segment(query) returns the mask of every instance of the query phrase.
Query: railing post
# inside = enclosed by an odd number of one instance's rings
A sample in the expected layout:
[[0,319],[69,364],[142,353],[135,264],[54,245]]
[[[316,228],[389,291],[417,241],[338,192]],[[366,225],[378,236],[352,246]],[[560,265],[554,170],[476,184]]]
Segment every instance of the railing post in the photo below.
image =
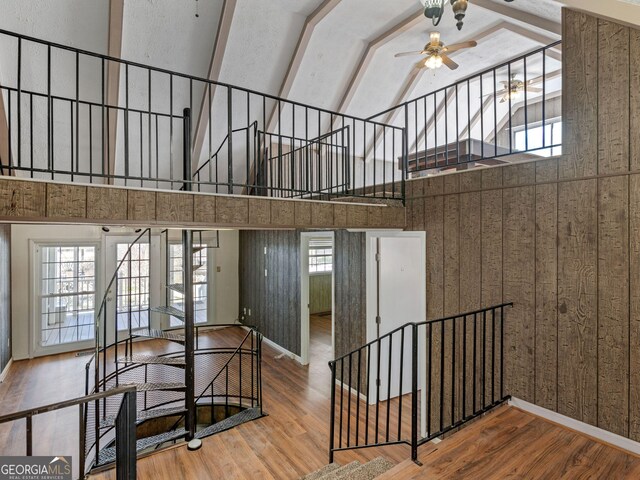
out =
[[[136,443],[136,391],[131,391],[124,394],[120,409],[116,419],[116,480],[136,480],[136,464],[137,460]],[[84,468],[81,464],[80,468]]]
[[408,174],[407,168],[408,152],[408,127],[409,119],[408,104],[405,104],[404,108],[405,112],[405,116],[403,134],[402,157],[402,164],[401,187],[401,193],[403,204],[403,206],[406,205],[406,178]]
[[335,395],[336,373],[335,363],[330,361],[329,366],[331,370],[331,374],[330,415],[329,454],[329,463],[333,463],[334,457],[334,444],[335,422]]
[[411,430],[411,460],[418,463],[418,457],[417,453],[418,449],[418,326],[414,324],[412,326],[412,391],[411,395],[412,405]]
[[[185,383],[186,387],[185,400],[187,412],[185,418],[185,428],[187,432],[187,440],[191,441],[195,435],[196,424],[194,388],[195,379],[194,362],[194,316],[193,293],[193,235],[191,230],[182,229],[182,238],[184,283],[185,345]],[[185,108],[183,112],[183,169],[184,191],[192,191],[191,158],[191,113],[189,108]]]

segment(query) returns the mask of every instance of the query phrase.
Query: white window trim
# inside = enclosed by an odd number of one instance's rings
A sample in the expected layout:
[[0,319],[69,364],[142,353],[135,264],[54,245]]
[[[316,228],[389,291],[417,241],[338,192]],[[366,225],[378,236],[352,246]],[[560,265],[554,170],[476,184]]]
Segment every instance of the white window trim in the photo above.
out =
[[100,240],[73,239],[55,240],[39,240],[31,239],[30,244],[30,271],[29,308],[29,336],[31,340],[31,353],[33,357],[46,355],[70,352],[91,348],[95,346],[95,339],[76,342],[72,342],[45,347],[41,346],[40,341],[41,301],[40,303],[42,279],[41,265],[42,261],[41,247],[62,246],[95,246],[95,309],[99,308],[100,293],[103,289],[102,274],[103,263],[102,258],[102,244]]

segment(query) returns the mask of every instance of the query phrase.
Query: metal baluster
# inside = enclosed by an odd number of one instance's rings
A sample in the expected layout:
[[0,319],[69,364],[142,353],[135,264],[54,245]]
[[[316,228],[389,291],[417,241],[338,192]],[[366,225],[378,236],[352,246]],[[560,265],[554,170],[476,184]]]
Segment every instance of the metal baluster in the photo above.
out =
[[350,445],[351,421],[351,406],[352,400],[351,402],[352,368],[352,354],[349,354],[348,359],[349,357],[348,366],[349,370],[348,375],[348,393],[347,416],[347,447],[351,446]]
[[397,440],[402,440],[401,432],[402,434],[402,411],[403,389],[403,381],[404,359],[405,330],[405,328],[402,328],[401,333],[400,346],[399,369],[399,387],[398,394],[399,398],[398,413],[398,431]]
[[462,385],[462,395],[461,399],[462,403],[462,419],[466,418],[466,408],[467,398],[466,394],[467,380],[467,322],[467,317],[466,315],[462,317],[463,327],[463,342],[462,365],[463,372]]
[[360,445],[359,444],[359,434],[360,412],[360,405],[361,401],[360,397],[361,393],[361,370],[362,360],[361,355],[363,350],[359,348],[358,353],[357,381],[356,406],[356,431],[355,435],[356,441],[356,446]]
[[[386,442],[390,441],[389,440],[389,434],[391,401],[391,385],[392,381],[391,377],[392,367],[392,357],[393,353],[392,346],[393,334],[389,336],[388,349],[388,356],[387,389],[387,402],[386,429]],[[401,359],[399,363],[402,363]]]
[[339,425],[339,448],[342,448],[342,443],[343,421],[343,402],[344,380],[344,358],[341,358],[340,361],[340,402]]
[[414,324],[412,326],[412,411],[411,428],[412,432],[411,437],[411,458],[416,463],[418,459],[417,455],[418,447],[418,326]]
[[335,424],[335,415],[336,397],[335,393],[336,383],[336,367],[335,362],[329,362],[329,366],[331,370],[331,382],[330,405],[330,423],[329,446],[329,463],[333,463],[334,455],[334,446]]

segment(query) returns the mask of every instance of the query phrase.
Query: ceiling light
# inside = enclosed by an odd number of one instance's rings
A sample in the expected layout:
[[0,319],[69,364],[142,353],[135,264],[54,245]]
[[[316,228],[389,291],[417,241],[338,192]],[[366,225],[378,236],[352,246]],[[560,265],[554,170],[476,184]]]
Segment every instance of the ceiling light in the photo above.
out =
[[[432,20],[434,26],[437,26],[440,22],[444,13],[445,7],[447,0],[419,0],[424,10],[424,15],[428,18]],[[453,10],[454,16],[457,21],[456,27],[461,31],[463,24],[463,20],[465,16],[468,5],[468,0],[449,0]],[[514,0],[504,0],[507,2],[511,2]]]
[[441,67],[443,63],[443,58],[439,55],[432,55],[427,58],[425,62],[425,66],[430,69],[437,69]]

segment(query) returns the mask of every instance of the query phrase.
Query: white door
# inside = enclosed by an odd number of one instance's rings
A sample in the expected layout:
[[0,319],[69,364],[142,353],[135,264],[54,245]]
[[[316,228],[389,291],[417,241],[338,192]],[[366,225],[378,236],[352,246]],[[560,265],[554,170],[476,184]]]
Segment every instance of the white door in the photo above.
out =
[[[158,236],[151,236],[151,246],[147,235],[136,243],[132,245],[137,237],[115,236],[106,237],[106,254],[105,285],[109,285],[114,273],[119,265],[119,271],[117,277],[113,282],[107,293],[107,327],[106,332],[107,344],[113,343],[117,324],[118,340],[129,336],[129,327],[133,331],[143,328],[149,328],[151,320],[150,315],[150,306],[158,306],[160,283],[160,262],[155,260],[161,259]],[[152,328],[157,328],[161,325],[151,325]],[[105,335],[103,329],[99,336]],[[98,302],[102,300],[101,295]],[[131,246],[131,251],[127,253]]]
[[[424,232],[401,232],[394,234],[368,234],[367,247],[368,251],[367,280],[367,340],[371,341],[382,338],[379,344],[375,344],[371,354],[370,385],[369,400],[373,403],[378,398],[382,401],[411,392],[411,375],[412,355],[411,328],[405,329],[404,339],[400,331],[387,338],[383,336],[410,322],[421,322],[425,320],[426,312],[426,283],[425,238]],[[421,351],[424,347],[424,341],[420,341],[418,346]]]

